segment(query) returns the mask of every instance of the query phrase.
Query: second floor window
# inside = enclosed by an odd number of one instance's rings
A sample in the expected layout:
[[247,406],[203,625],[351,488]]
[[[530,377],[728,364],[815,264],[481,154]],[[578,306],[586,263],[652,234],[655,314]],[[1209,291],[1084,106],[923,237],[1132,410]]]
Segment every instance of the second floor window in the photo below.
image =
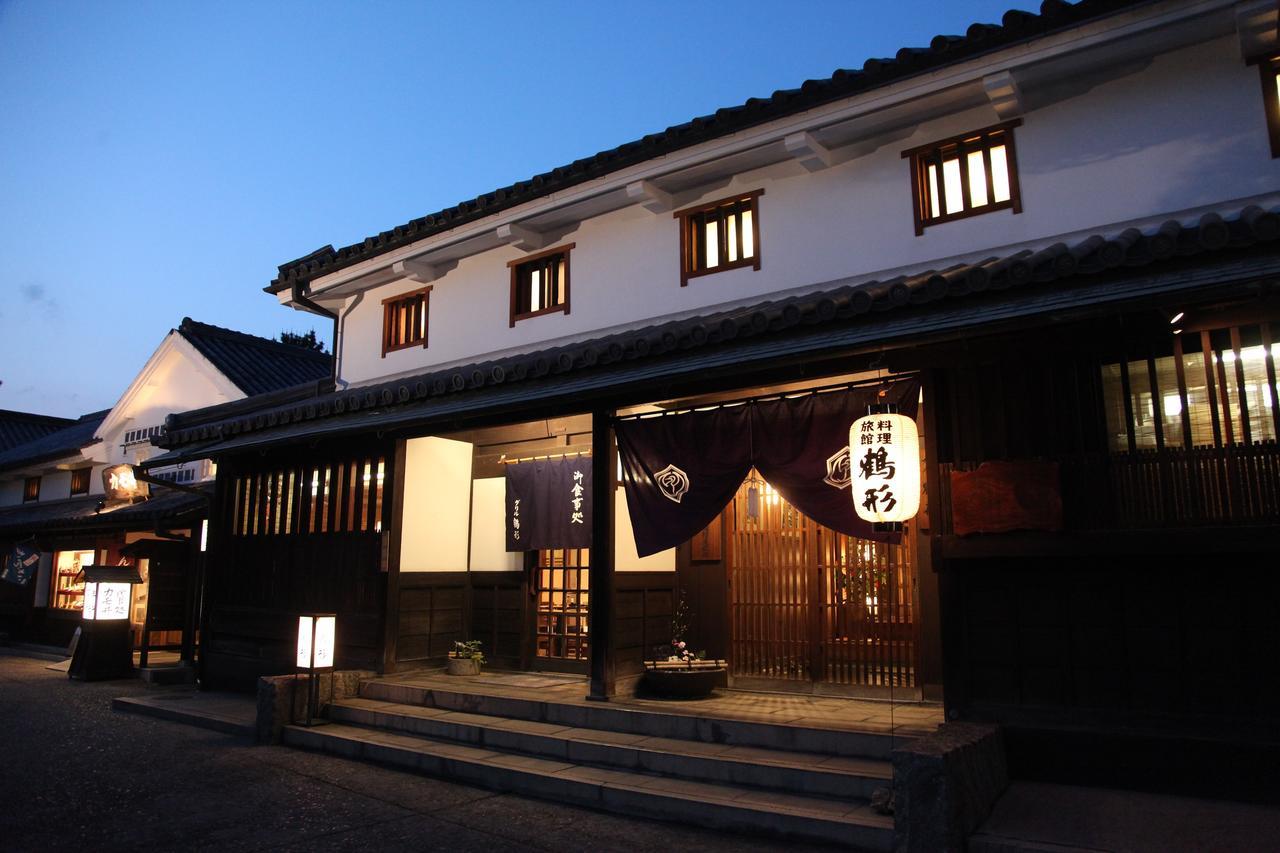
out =
[[40,476],[26,477],[24,484],[23,499],[24,502],[37,501],[39,500],[41,480]]
[[87,467],[71,471],[70,493],[72,496],[85,495],[89,493],[92,468]]
[[426,348],[428,340],[429,297],[432,287],[428,286],[419,290],[399,295],[383,300],[384,313],[382,343],[382,358],[389,352],[419,346]]
[[760,270],[760,242],[758,208],[758,199],[765,190],[757,190],[675,213],[681,224],[681,286],[687,285],[689,278],[735,268],[748,266]]
[[1261,69],[1265,116],[1270,140],[1271,151],[1273,158],[1280,158],[1280,55],[1267,61],[1263,61],[1259,63]]
[[569,255],[575,244],[569,244],[534,255],[509,262],[511,277],[510,324],[512,328],[518,320],[555,312],[569,313],[570,307],[569,292]]
[[1014,120],[1006,123],[905,151],[902,156],[911,160],[913,207],[916,234],[921,235],[927,226],[1003,209],[1021,213],[1021,203],[1012,130],[1022,122]]

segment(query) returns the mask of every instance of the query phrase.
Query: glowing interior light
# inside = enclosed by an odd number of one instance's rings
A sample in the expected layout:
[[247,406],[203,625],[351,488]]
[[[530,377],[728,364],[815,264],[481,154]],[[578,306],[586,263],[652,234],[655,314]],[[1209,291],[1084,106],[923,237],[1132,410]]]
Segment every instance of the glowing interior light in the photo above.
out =
[[993,192],[993,201],[997,203],[1010,200],[1011,194],[1007,158],[1005,146],[1001,145],[991,148],[988,153],[990,164]]
[[1176,315],[1172,317],[1169,321],[1170,325],[1175,325],[1185,316],[1185,312],[1179,311]]
[[931,218],[940,216],[939,197],[939,192],[937,176],[937,170],[935,165],[929,165],[928,170],[930,213]]
[[957,158],[943,162],[943,176],[945,192],[946,210],[947,214],[957,213],[963,210],[963,193],[960,166],[960,162]]
[[986,187],[986,176],[982,151],[970,152],[967,156],[967,162],[971,207],[985,206],[988,202]]
[[1225,364],[1233,364],[1235,360],[1235,355],[1233,351],[1227,350],[1222,353],[1222,359]]
[[1178,417],[1182,411],[1181,397],[1176,394],[1167,394],[1163,396],[1163,409],[1165,417],[1169,418]]
[[531,274],[531,292],[530,311],[537,311],[541,309],[541,270],[534,269]]
[[727,261],[732,262],[739,259],[736,223],[737,223],[737,214],[732,214],[726,218],[726,229],[728,241]]
[[754,250],[753,215],[751,210],[746,210],[741,213],[742,221],[742,258],[754,258]]
[[318,494],[319,486],[318,471],[313,471],[313,478],[311,482],[311,494],[313,498]]
[[709,221],[705,225],[706,264],[707,268],[712,268],[719,265],[718,223],[714,221]]

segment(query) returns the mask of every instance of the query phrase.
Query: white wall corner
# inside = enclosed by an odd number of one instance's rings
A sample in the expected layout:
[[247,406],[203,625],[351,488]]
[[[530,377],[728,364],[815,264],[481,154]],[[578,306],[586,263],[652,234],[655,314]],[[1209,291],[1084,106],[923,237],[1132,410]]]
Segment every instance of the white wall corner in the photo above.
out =
[[627,184],[625,189],[626,197],[633,203],[639,204],[652,213],[658,214],[673,211],[675,206],[673,195],[659,188],[649,181],[641,180]]
[[803,168],[810,172],[816,172],[831,166],[836,162],[832,150],[819,142],[808,131],[801,131],[786,136],[783,141],[785,148],[789,155],[798,161]]
[[523,251],[537,250],[546,246],[547,236],[519,223],[509,223],[498,226],[496,233],[497,239],[506,244],[512,245]]
[[425,284],[435,281],[440,275],[440,271],[437,266],[418,259],[407,259],[392,263],[392,272],[398,277]]
[[1244,4],[1236,8],[1236,27],[1240,42],[1241,58],[1247,61],[1273,53],[1280,49],[1280,9],[1274,0],[1255,0],[1255,2]]
[[1008,120],[1023,114],[1025,110],[1021,93],[1017,80],[1013,72],[1006,70],[983,77],[982,82],[985,93],[1001,119]]

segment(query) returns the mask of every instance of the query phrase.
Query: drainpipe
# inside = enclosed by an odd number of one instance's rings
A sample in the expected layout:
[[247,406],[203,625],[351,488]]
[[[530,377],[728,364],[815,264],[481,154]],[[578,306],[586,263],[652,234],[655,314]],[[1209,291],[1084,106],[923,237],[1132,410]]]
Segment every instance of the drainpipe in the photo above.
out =
[[333,355],[332,380],[336,387],[338,376],[338,355],[337,351],[338,337],[338,315],[322,307],[303,294],[304,283],[296,281],[292,286],[292,299],[295,303],[312,312],[331,319],[333,323],[333,332],[332,337]]

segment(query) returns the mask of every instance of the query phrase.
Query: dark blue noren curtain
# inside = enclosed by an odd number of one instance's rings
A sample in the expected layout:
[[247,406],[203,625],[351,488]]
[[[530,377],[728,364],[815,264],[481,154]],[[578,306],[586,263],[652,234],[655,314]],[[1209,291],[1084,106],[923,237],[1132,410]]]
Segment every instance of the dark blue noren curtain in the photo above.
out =
[[37,572],[40,560],[40,552],[33,547],[28,547],[20,544],[14,546],[13,550],[5,559],[3,568],[0,572],[0,579],[21,586],[26,585],[34,576]]
[[893,404],[901,414],[915,418],[920,385],[917,379],[905,379],[877,386],[860,387],[731,405],[712,410],[619,420],[616,429],[628,506],[639,556],[645,556],[682,544],[710,523],[732,498],[752,466],[798,510],[826,527],[860,538],[896,542],[899,534],[879,533],[858,518],[849,491],[851,463],[848,446],[849,427],[875,403]]
[[518,551],[590,547],[592,519],[592,464],[590,456],[571,456],[506,465],[506,507],[507,551]]
[[665,550],[687,540],[710,523],[733,496],[751,466],[750,412],[745,404],[709,410],[618,421],[616,431],[628,507],[639,556],[645,556]]

